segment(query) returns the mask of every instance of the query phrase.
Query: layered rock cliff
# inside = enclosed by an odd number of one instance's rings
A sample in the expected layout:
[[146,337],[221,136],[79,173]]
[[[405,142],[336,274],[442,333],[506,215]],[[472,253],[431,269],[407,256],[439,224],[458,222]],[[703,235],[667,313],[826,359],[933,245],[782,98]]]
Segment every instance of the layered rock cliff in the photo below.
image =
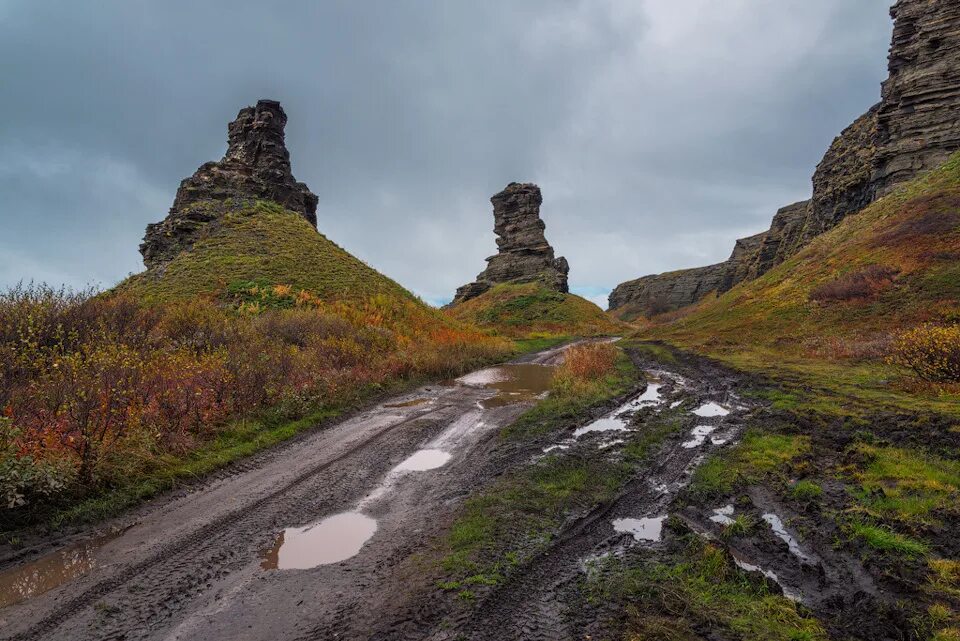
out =
[[208,226],[212,224],[239,201],[270,200],[302,215],[315,227],[318,198],[302,183],[292,176],[289,153],[285,145],[285,128],[287,117],[279,102],[261,99],[256,106],[241,109],[237,117],[228,127],[228,149],[221,161],[204,163],[192,176],[182,181],[168,215],[163,221],[148,225],[140,250],[146,266],[152,268],[163,264],[174,258],[179,252],[189,248]]
[[476,281],[458,288],[453,304],[457,304],[478,296],[497,284],[511,282],[516,283],[539,282],[551,289],[564,293],[568,292],[567,276],[570,269],[565,258],[555,258],[554,251],[545,238],[545,225],[539,214],[542,198],[539,187],[533,184],[510,183],[505,189],[492,197],[495,224],[494,230],[497,235],[498,254],[487,258],[488,267],[478,276]]
[[630,305],[632,309],[645,308],[650,297],[659,298],[663,291],[671,291],[669,310],[693,304],[709,291],[723,292],[741,282],[759,277],[804,247],[811,239],[837,225],[845,217],[859,211],[904,182],[943,163],[960,145],[960,4],[954,0],[901,0],[890,10],[895,23],[889,58],[889,78],[883,85],[881,102],[866,112],[836,138],[813,174],[813,198],[778,210],[768,231],[737,241],[732,257],[723,264],[632,280],[618,287],[610,297],[611,310]]
[[889,79],[883,83],[881,104],[878,115],[878,135],[880,144],[872,179],[878,196],[884,195],[901,183],[935,168],[946,160],[950,154],[960,148],[960,3],[955,0],[899,0],[890,11],[895,21],[889,59]]

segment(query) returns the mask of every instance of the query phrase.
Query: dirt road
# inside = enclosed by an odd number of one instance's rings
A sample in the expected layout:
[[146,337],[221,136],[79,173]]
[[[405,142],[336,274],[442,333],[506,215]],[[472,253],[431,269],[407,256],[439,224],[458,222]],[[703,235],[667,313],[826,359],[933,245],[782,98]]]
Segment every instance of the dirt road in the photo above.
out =
[[[0,603],[18,601],[0,609],[0,637],[7,639],[64,639],[236,640],[245,639],[574,639],[594,630],[594,614],[569,612],[567,592],[583,571],[584,561],[632,545],[656,544],[667,508],[706,453],[734,441],[749,410],[735,396],[736,379],[721,371],[694,370],[693,375],[650,369],[633,394],[593,417],[582,417],[565,432],[505,448],[496,435],[549,387],[551,365],[562,359],[562,347],[528,357],[522,362],[476,372],[447,385],[428,386],[378,405],[340,423],[254,457],[177,496],[164,498],[104,527],[76,546],[36,560],[27,559],[0,575]],[[491,590],[469,607],[449,603],[418,565],[419,554],[445,530],[461,501],[509,468],[534,463],[548,451],[564,456],[620,456],[625,441],[668,418],[673,430],[644,471],[628,482],[616,501],[572,518],[547,553],[536,557],[507,583]]]
[[[459,501],[478,484],[476,460],[483,458],[492,436],[527,408],[550,381],[539,366],[555,363],[563,351],[555,348],[528,358],[504,377],[502,368],[479,372],[446,386],[429,386],[372,408],[341,423],[255,457],[182,495],[163,501],[100,529],[121,529],[121,534],[104,536],[63,553],[5,571],[5,593],[8,600],[31,597],[0,610],[0,637],[15,639],[252,639],[337,638],[336,629],[356,629],[358,620],[378,615],[369,605],[375,591],[396,562],[412,553]],[[80,574],[41,594],[33,594],[71,574]],[[327,549],[328,558],[311,558],[311,549]]]

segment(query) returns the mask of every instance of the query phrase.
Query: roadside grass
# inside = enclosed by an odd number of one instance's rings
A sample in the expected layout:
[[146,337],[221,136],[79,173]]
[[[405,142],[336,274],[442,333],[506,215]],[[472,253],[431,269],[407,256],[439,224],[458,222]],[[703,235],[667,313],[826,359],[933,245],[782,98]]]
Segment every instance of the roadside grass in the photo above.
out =
[[501,431],[501,438],[521,440],[546,434],[583,416],[587,410],[608,400],[624,395],[636,387],[639,374],[635,366],[623,352],[618,352],[613,371],[605,376],[564,390],[554,389],[552,393]]
[[848,525],[849,531],[871,548],[880,552],[891,553],[907,557],[921,556],[927,554],[929,547],[923,542],[909,538],[884,526],[864,522],[854,521]]
[[627,640],[661,639],[667,641],[691,641],[701,637],[695,632],[706,628],[742,641],[824,641],[829,637],[818,621],[802,612],[795,603],[771,591],[765,581],[758,580],[737,569],[722,549],[693,536],[682,540],[683,548],[667,560],[646,560],[627,566],[623,560],[612,558],[589,576],[585,588],[591,601],[622,604],[627,616]]
[[266,411],[257,418],[239,419],[230,423],[212,439],[182,457],[167,454],[150,461],[139,476],[130,478],[122,485],[106,489],[66,508],[54,509],[45,516],[39,515],[39,524],[49,529],[95,522],[115,516],[136,505],[178,485],[195,480],[304,432],[334,420],[375,397],[396,393],[415,386],[416,382],[398,382],[388,387],[359,390],[352,400],[318,409],[299,419],[287,420],[276,412]]
[[808,480],[801,480],[791,486],[789,491],[791,496],[795,499],[802,502],[811,502],[815,501],[821,497],[823,493],[822,487],[814,481]]
[[537,335],[524,338],[519,338],[513,339],[516,355],[522,355],[539,352],[545,350],[555,347],[572,340],[574,336],[566,335]]
[[808,453],[811,447],[810,437],[804,436],[796,436],[767,433],[763,433],[754,428],[747,432],[740,445],[733,449],[716,455],[710,458],[695,471],[689,490],[693,495],[705,497],[717,497],[730,494],[738,484],[749,484],[764,481],[770,474],[779,473],[783,482],[787,477],[781,473],[786,465]]
[[945,459],[910,449],[891,447],[879,447],[858,443],[853,451],[863,462],[852,475],[859,486],[855,494],[858,503],[869,517],[896,521],[908,527],[939,525],[943,519],[960,519],[960,461]]
[[[638,435],[638,442],[628,444],[623,461],[611,460],[600,453],[590,456],[548,455],[534,464],[520,467],[505,474],[486,490],[465,502],[446,536],[440,543],[441,567],[445,577],[437,584],[443,589],[456,592],[459,598],[470,599],[476,586],[494,585],[502,581],[508,572],[547,546],[571,514],[588,510],[613,498],[629,476],[634,467],[658,440],[678,425],[675,421],[648,434]],[[627,356],[619,351],[612,372],[606,376],[577,384],[560,384],[550,395],[501,431],[501,438],[507,441],[534,439],[562,428],[569,428],[592,409],[635,389],[640,374]]]

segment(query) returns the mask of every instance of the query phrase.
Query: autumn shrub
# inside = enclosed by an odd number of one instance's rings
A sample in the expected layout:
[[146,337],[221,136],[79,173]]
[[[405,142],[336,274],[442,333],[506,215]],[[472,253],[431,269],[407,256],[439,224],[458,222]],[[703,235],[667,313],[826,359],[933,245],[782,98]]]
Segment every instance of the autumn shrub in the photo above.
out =
[[823,283],[812,289],[809,295],[810,300],[821,302],[840,301],[847,301],[870,297],[891,283],[893,278],[898,273],[895,269],[877,265],[873,265],[864,269],[849,273],[827,282]]
[[214,440],[229,421],[244,417],[298,419],[320,409],[354,402],[391,381],[457,374],[508,353],[509,343],[461,326],[413,300],[376,296],[356,302],[327,302],[310,293],[285,286],[256,283],[234,288],[225,301],[197,299],[152,306],[118,293],[71,292],[33,285],[17,286],[0,295],[0,506],[16,509],[57,498],[61,493],[75,498],[103,487],[120,485]]
[[863,269],[849,273],[812,289],[809,295],[810,300],[819,302],[848,301],[857,299],[870,298],[890,285],[900,270],[891,267],[879,265],[871,265]]
[[921,380],[932,383],[953,383],[960,382],[960,324],[943,326],[928,324],[900,333],[894,340],[893,353],[890,359],[892,363],[912,370]]
[[615,367],[618,351],[611,343],[586,343],[572,346],[566,350],[562,364],[558,367],[552,383],[555,392],[561,394],[577,393],[594,384],[615,371]]

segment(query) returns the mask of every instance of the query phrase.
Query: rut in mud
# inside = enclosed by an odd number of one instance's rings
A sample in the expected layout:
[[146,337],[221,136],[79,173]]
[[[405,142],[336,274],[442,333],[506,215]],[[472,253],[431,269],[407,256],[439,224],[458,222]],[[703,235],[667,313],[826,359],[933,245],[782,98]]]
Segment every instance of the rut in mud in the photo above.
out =
[[[14,639],[185,639],[296,638],[317,629],[361,618],[376,590],[398,562],[417,550],[463,497],[486,480],[479,471],[493,437],[548,390],[552,366],[562,358],[562,348],[527,357],[523,362],[484,370],[450,383],[425,387],[246,461],[179,495],[156,502],[101,528],[99,532],[115,532],[37,559],[24,552],[0,574],[7,606],[0,610],[0,637]],[[316,541],[324,543],[318,556]]]
[[[720,504],[702,510],[674,508],[695,469],[710,453],[734,446],[755,409],[738,394],[744,383],[737,375],[701,359],[687,358],[668,370],[629,351],[641,374],[632,392],[557,430],[518,442],[505,443],[498,435],[550,387],[551,365],[563,357],[559,348],[514,364],[483,370],[446,384],[425,387],[258,456],[191,489],[107,525],[102,535],[38,560],[23,559],[0,576],[9,605],[0,610],[3,639],[434,639],[575,639],[606,634],[618,614],[602,604],[585,603],[579,587],[595,563],[641,551],[656,553],[669,537],[668,516],[674,516],[705,537],[715,537],[719,527],[742,507]],[[475,600],[465,604],[439,588],[430,546],[444,536],[463,501],[496,481],[505,472],[536,465],[546,457],[622,459],[631,442],[669,424],[647,461],[626,479],[613,499],[570,516],[547,546],[535,549],[503,583],[477,592]],[[850,582],[865,594],[877,592],[867,576],[843,559],[810,548],[791,530],[789,513],[758,494],[776,551],[745,548],[733,551],[741,567],[780,581],[785,594],[818,605],[810,591],[817,572],[826,574],[835,591],[826,597],[842,598],[841,583]]]

